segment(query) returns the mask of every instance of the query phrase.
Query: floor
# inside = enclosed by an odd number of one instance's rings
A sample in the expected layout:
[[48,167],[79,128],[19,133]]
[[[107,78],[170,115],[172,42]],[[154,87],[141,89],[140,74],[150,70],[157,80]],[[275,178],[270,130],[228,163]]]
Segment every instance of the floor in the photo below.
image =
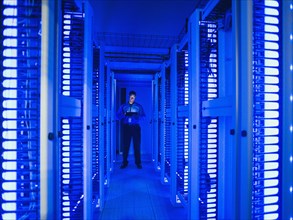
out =
[[169,196],[170,186],[161,184],[160,179],[160,173],[154,169],[153,161],[145,158],[142,163],[143,169],[137,169],[133,161],[130,161],[128,167],[124,169],[119,168],[121,162],[117,162],[111,176],[111,180],[110,186],[107,190],[104,210],[99,211],[95,214],[102,220],[167,220],[178,219],[182,220],[187,219],[187,209],[182,207],[176,207],[172,206]]

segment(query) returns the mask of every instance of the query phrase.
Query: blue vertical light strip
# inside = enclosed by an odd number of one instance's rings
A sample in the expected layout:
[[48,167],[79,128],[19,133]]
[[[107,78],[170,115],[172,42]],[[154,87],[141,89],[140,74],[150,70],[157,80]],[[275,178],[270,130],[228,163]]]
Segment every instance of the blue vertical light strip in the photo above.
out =
[[282,219],[288,219],[293,220],[293,154],[293,88],[293,25],[292,27],[293,19],[293,0],[288,1],[283,1],[281,6],[281,10],[282,36],[282,79],[282,112],[283,110],[282,119],[282,129],[283,145],[281,150],[282,154],[282,194],[281,198],[282,202],[281,206],[282,212]]
[[1,219],[40,219],[40,142],[39,138],[40,120],[40,62],[41,40],[40,32],[41,14],[41,1],[37,1],[31,2],[27,1],[1,0],[0,6],[1,12],[1,23],[0,25],[2,34],[0,47],[1,55],[1,66],[0,81],[1,93],[0,97],[1,103],[1,124],[0,128],[1,136],[1,145],[0,150],[1,158],[0,167],[1,179],[0,194],[1,192],[0,205],[0,209]]
[[[61,153],[60,157],[61,181],[61,219],[79,219],[83,218],[83,131],[83,119],[82,114],[78,117],[69,117],[63,116],[61,120]],[[63,48],[62,59],[61,95],[67,96],[81,100],[83,99],[83,46],[84,22],[83,13],[78,11],[74,1],[62,1],[62,13],[63,17],[62,28],[62,46]]]
[[98,116],[97,114],[98,120],[98,135],[98,146],[99,172],[99,189],[100,193],[99,198],[99,203],[98,205],[101,210],[103,209],[105,201],[105,168],[105,138],[104,134],[105,130],[105,110],[104,99],[105,93],[104,95],[105,89],[104,90],[105,77],[105,73],[104,75],[105,70],[105,66],[104,47],[100,45],[99,52],[99,67],[98,72],[99,70],[98,77],[98,91],[97,89],[98,95]]
[[104,131],[103,132],[104,138],[104,142],[103,146],[104,150],[104,156],[103,160],[104,166],[104,184],[107,185],[108,183],[108,174],[109,170],[108,165],[108,160],[110,152],[108,150],[109,141],[108,134],[108,127],[109,125],[107,119],[107,110],[108,112],[107,105],[107,99],[109,94],[107,93],[107,89],[109,86],[108,78],[107,76],[108,72],[108,68],[105,64],[104,67],[104,72],[100,74],[104,74],[103,80],[104,79],[102,84],[100,84],[101,88],[102,90],[103,88],[103,95],[101,100],[103,103],[104,110],[103,121],[104,125],[103,127]]
[[158,154],[156,155],[157,161],[157,169],[161,169],[162,164],[161,158],[162,160],[162,147],[161,149],[162,142],[164,142],[162,130],[163,124],[162,125],[163,121],[162,115],[163,107],[162,105],[163,101],[163,96],[162,92],[163,88],[162,81],[162,73],[160,72],[158,79],[158,85],[157,83],[158,91],[158,134],[157,145],[156,145],[158,150]]
[[[200,219],[217,219],[218,175],[218,117],[212,117],[202,116],[201,112],[200,135],[200,184],[199,198],[200,206]],[[201,21],[200,26],[200,49],[201,47],[200,56],[201,63],[200,74],[200,96],[201,102],[216,99],[218,96],[218,29],[216,22]]]
[[160,104],[160,133],[159,137],[160,159],[160,163],[161,183],[165,184],[164,183],[166,182],[165,177],[165,152],[166,148],[165,143],[166,139],[165,139],[166,119],[166,101],[165,97],[166,89],[166,65],[167,64],[163,63],[161,68],[160,79],[160,97],[161,95]]
[[281,41],[280,2],[272,0],[255,0],[253,3],[253,53],[253,101],[254,105],[253,112],[253,183],[252,190],[253,194],[252,205],[252,219],[278,219],[282,218],[280,210],[281,195],[282,191],[281,186],[281,157],[280,150],[282,145],[281,140],[282,131],[281,130],[281,79],[282,75],[281,66]]
[[167,67],[165,73],[165,92],[164,96],[165,100],[165,108],[164,112],[165,122],[164,126],[165,126],[164,140],[165,154],[165,162],[164,160],[165,165],[164,178],[164,182],[169,182],[170,178],[171,162],[171,84],[170,67]]
[[112,146],[113,140],[111,139],[112,127],[111,121],[112,115],[111,101],[112,95],[112,90],[113,86],[112,81],[111,70],[109,67],[107,70],[107,80],[108,84],[106,92],[107,94],[107,101],[106,99],[107,107],[107,141],[108,139],[107,146],[107,152],[108,156],[107,161],[107,171],[108,169],[107,176],[107,184],[109,187],[110,182],[110,178],[112,167],[113,162],[112,151]]
[[177,121],[176,126],[177,124],[177,150],[176,154],[177,160],[176,169],[177,167],[176,175],[177,183],[176,188],[177,186],[177,195],[183,205],[187,205],[188,201],[188,140],[188,109],[187,111],[189,98],[188,89],[189,91],[188,82],[188,50],[185,49],[177,53],[177,106],[178,110]]
[[100,59],[100,51],[98,48],[94,48],[93,55],[93,86],[92,103],[94,107],[95,111],[93,115],[92,128],[92,138],[93,136],[92,145],[93,149],[92,158],[92,171],[93,175],[92,179],[93,183],[93,205],[97,207],[99,206],[100,200],[100,176],[99,171],[100,173],[99,166],[100,162],[99,155],[99,116],[98,118],[99,110],[99,101],[100,103],[99,94],[99,81]]

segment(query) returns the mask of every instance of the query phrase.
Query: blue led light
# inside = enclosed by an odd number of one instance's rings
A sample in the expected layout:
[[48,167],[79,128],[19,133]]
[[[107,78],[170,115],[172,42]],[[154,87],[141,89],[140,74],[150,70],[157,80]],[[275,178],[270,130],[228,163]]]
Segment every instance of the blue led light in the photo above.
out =
[[[280,49],[279,32],[280,16],[280,4],[276,1],[254,1],[253,40],[254,48],[254,69],[253,73],[254,93],[254,105],[253,142],[254,148],[253,159],[253,180],[252,219],[277,219],[281,211],[278,202],[280,195],[279,187],[276,183],[278,182],[281,175],[279,169],[275,168],[280,166],[279,156],[280,152],[280,138],[278,134],[280,133],[279,119],[278,115],[281,113],[280,104],[281,97],[280,90]],[[293,132],[293,126],[289,126],[290,131]],[[293,100],[292,95],[289,100]],[[265,22],[260,19],[261,17]]]
[[293,160],[293,156],[290,156],[290,162],[292,162]]
[[293,189],[292,185],[290,188],[291,189],[289,189],[292,194]]

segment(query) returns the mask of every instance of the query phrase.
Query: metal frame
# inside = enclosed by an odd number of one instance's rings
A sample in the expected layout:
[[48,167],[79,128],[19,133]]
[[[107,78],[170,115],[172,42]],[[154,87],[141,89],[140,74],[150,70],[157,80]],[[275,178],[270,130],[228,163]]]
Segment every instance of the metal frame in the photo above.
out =
[[283,126],[282,130],[283,134],[282,161],[282,202],[282,219],[293,219],[293,188],[293,138],[292,134],[293,130],[293,108],[292,104],[293,98],[293,76],[292,78],[293,70],[293,29],[292,25],[293,21],[293,1],[291,0],[289,1],[282,1],[281,5],[282,15],[282,60],[283,79],[282,84],[283,88],[282,92],[283,92],[282,106],[283,110],[283,121],[282,119]]
[[[51,219],[55,217],[57,212],[57,206],[56,201],[58,201],[59,189],[56,182],[59,178],[58,172],[53,172],[57,170],[56,148],[54,147],[59,145],[56,138],[58,135],[58,125],[56,121],[58,114],[58,91],[57,86],[58,84],[56,70],[58,70],[57,66],[58,62],[58,55],[57,48],[59,48],[57,43],[58,30],[56,27],[59,22],[58,17],[60,10],[60,2],[47,0],[49,1],[42,1],[42,45],[41,68],[41,95],[40,124],[41,122],[40,131],[40,178],[41,199],[40,206],[40,219]],[[50,133],[53,139],[49,138]]]
[[158,96],[158,83],[159,75],[160,74],[156,73],[153,82],[153,89],[154,87],[153,96],[154,107],[153,112],[153,156],[154,166],[156,170],[157,170],[159,166],[158,161],[158,141],[159,135],[158,137],[159,125],[158,126],[159,119],[158,121],[159,116],[158,107],[159,103]]
[[171,79],[170,77],[171,83],[171,135],[171,157],[170,186],[170,199],[173,206],[180,204],[180,202],[177,197],[177,182],[176,178],[177,162],[177,156],[176,158],[177,150],[177,98],[177,51],[178,45],[175,44],[171,49],[171,59],[170,57],[171,63]]
[[114,167],[112,163],[116,161],[116,145],[117,147],[116,138],[116,80],[114,77],[114,72],[111,72],[111,89],[112,87],[111,96],[111,150],[112,158],[110,166],[111,171],[113,171]]
[[235,113],[236,121],[235,127],[236,143],[236,151],[237,156],[236,161],[236,169],[238,174],[236,177],[236,185],[238,188],[235,187],[236,201],[238,201],[236,208],[236,219],[251,219],[252,203],[252,123],[252,96],[253,98],[252,89],[252,0],[247,1],[232,1],[233,23],[233,38],[235,41],[235,48],[233,57],[235,57],[234,70],[236,77],[235,84],[236,82],[235,99],[236,109]]
[[92,124],[92,114],[93,110],[92,99],[92,91],[93,79],[92,75],[93,67],[93,51],[92,47],[93,43],[92,33],[93,17],[92,9],[90,5],[89,1],[85,1],[84,4],[85,24],[84,33],[84,90],[83,103],[84,101],[83,110],[83,138],[83,181],[84,193],[83,220],[92,219],[93,215],[93,209],[92,202],[93,198],[92,179],[93,175],[92,170]]
[[[199,158],[200,154],[199,150],[200,142],[200,114],[189,114],[189,184],[189,200],[188,213],[189,219],[199,219],[199,189],[200,185],[199,180]],[[200,20],[201,10],[197,8],[190,18],[189,25],[189,74],[189,108],[188,110],[190,113],[195,112],[199,113],[201,111],[200,106],[200,44],[199,22]]]
[[218,203],[217,218],[222,219],[236,219],[235,214],[235,209],[236,203],[234,190],[236,187],[235,181],[236,177],[235,160],[235,144],[233,132],[235,117],[234,103],[235,83],[235,76],[232,70],[232,65],[233,61],[232,52],[234,45],[231,43],[232,39],[232,30],[227,31],[223,29],[218,29],[219,41],[218,46],[219,58],[218,62],[219,68],[218,78],[220,87],[219,88],[219,98],[212,104],[216,104],[213,109],[213,112],[216,112],[219,117],[219,128],[218,171]]

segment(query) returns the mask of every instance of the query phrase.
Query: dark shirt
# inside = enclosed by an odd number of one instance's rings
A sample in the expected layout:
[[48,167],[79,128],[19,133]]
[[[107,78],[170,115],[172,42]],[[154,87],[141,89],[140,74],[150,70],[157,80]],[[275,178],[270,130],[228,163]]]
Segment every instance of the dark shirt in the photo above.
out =
[[145,117],[145,113],[142,106],[139,104],[135,102],[133,104],[127,103],[121,105],[117,113],[117,119],[119,120],[123,120],[121,121],[125,124],[135,125],[140,123],[138,122],[143,119]]

